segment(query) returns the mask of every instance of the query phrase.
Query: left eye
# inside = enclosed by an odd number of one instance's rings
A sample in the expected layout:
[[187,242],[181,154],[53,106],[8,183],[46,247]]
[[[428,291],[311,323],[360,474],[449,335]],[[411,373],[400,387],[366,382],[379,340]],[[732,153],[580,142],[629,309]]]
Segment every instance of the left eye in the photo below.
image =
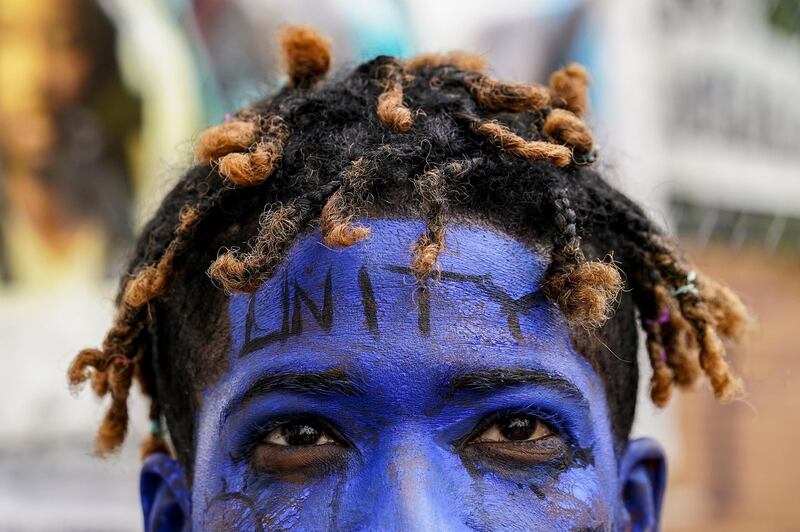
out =
[[308,421],[298,420],[285,423],[274,429],[265,435],[263,442],[279,446],[315,446],[336,443],[320,423],[313,421]]
[[553,430],[546,424],[533,416],[524,414],[510,414],[498,418],[489,427],[472,439],[469,443],[515,442],[532,441],[539,440],[554,434]]

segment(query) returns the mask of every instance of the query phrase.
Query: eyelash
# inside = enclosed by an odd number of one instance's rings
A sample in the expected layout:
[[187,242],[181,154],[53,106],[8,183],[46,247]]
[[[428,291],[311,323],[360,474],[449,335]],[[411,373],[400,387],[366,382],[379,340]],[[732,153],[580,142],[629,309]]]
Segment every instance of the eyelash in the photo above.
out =
[[[479,435],[489,428],[500,419],[512,415],[524,415],[531,416],[545,423],[553,430],[555,434],[562,437],[568,445],[574,445],[575,437],[568,422],[561,416],[554,412],[539,409],[523,408],[513,408],[495,411],[485,416],[468,434],[457,439],[454,443],[456,447],[462,448]],[[234,456],[237,461],[251,455],[254,449],[261,444],[268,434],[282,425],[299,420],[309,419],[317,423],[336,441],[353,448],[353,445],[332,422],[321,417],[303,414],[271,419],[257,423],[252,423],[245,431],[244,445],[239,447]]]
[[313,420],[314,423],[318,423],[337,443],[343,443],[349,447],[353,446],[351,442],[343,436],[341,431],[334,424],[328,420],[319,416],[304,414],[297,414],[278,418],[274,418],[261,422],[251,423],[245,430],[244,444],[238,447],[236,452],[232,456],[236,462],[252,456],[254,451],[264,440],[268,434],[282,425],[301,420]]
[[457,448],[463,448],[499,420],[507,416],[520,415],[524,415],[533,417],[545,423],[553,430],[554,434],[563,438],[568,445],[573,446],[576,441],[574,434],[568,422],[561,416],[554,412],[546,411],[540,409],[522,408],[514,408],[495,411],[483,417],[479,423],[466,435],[458,439],[454,443]]

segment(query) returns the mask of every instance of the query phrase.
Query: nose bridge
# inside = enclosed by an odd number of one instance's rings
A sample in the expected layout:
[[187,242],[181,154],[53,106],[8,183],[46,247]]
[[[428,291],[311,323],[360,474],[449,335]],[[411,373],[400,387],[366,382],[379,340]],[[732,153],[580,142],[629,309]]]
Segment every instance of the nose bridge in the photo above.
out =
[[412,443],[395,446],[395,447],[387,465],[388,474],[392,477],[390,484],[394,490],[397,510],[401,517],[408,518],[414,516],[430,516],[436,513],[435,503],[432,499],[433,493],[431,484],[433,475],[431,470],[434,466],[431,457],[426,455],[419,445]]
[[420,432],[414,430],[414,434],[410,434],[396,442],[386,450],[385,458],[388,492],[381,518],[383,525],[404,530],[452,530],[458,521],[451,503],[452,489],[448,489],[448,476],[447,469],[442,459],[441,449],[431,442],[426,443],[415,435]]

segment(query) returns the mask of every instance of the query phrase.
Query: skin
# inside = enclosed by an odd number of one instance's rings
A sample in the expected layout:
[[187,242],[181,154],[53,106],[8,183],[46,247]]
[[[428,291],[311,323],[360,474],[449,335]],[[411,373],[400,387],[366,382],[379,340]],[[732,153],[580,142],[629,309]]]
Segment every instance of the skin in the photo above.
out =
[[[195,530],[219,529],[560,530],[656,529],[663,490],[664,462],[660,449],[648,440],[634,440],[622,454],[615,452],[603,383],[590,364],[571,347],[567,326],[557,309],[538,293],[547,262],[541,253],[505,234],[485,227],[448,227],[446,251],[440,256],[441,275],[423,291],[408,270],[411,246],[424,228],[419,222],[379,220],[367,223],[373,234],[366,241],[345,249],[327,249],[316,232],[300,239],[275,275],[253,296],[237,295],[230,297],[231,347],[229,371],[205,392],[199,417],[194,481],[191,492],[163,484],[161,497],[151,482],[171,459],[163,456],[150,459],[145,515],[147,530],[176,529],[191,522]],[[184,525],[161,518],[170,512],[187,515]]]

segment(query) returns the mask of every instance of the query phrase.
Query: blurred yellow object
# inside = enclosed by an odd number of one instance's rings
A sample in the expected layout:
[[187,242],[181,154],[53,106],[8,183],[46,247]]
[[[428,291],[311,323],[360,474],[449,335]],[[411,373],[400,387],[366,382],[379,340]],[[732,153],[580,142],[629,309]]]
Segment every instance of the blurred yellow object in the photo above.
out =
[[0,271],[0,278],[7,274],[13,284],[31,288],[102,279],[122,259],[137,212],[155,208],[165,170],[187,166],[190,152],[180,150],[202,126],[202,105],[190,50],[169,10],[156,0],[103,3],[93,0],[0,0],[0,127],[0,256],[10,272]]
[[14,282],[16,286],[27,291],[48,290],[69,282],[94,280],[102,277],[105,254],[103,231],[95,225],[85,224],[72,228],[67,245],[63,246],[54,246],[36,227],[22,219],[13,219],[9,224],[10,231],[7,242],[12,270],[15,274]]
[[58,114],[71,107],[83,105],[88,84],[95,66],[95,59],[90,50],[92,43],[82,30],[86,27],[80,0],[3,0],[0,12],[0,96],[0,149],[6,204],[0,213],[5,236],[5,251],[15,284],[31,288],[53,287],[68,279],[96,279],[102,275],[106,259],[104,231],[96,222],[77,219],[59,205],[60,197],[42,175],[42,169],[52,157],[56,145],[60,141],[57,123]]

